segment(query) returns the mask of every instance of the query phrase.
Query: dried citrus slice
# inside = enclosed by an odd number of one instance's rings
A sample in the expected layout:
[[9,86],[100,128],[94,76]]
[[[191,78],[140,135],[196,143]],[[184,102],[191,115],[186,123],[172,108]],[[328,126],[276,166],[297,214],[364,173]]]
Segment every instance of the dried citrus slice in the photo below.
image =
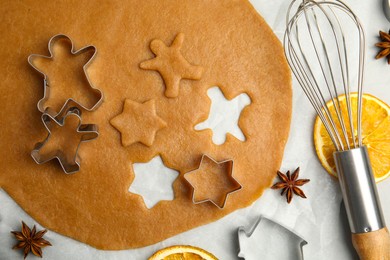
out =
[[[390,108],[386,103],[371,95],[363,94],[362,125],[362,143],[367,146],[376,182],[386,179],[390,174]],[[314,142],[317,155],[324,168],[332,175],[337,177],[333,156],[335,148],[320,118],[317,116],[314,127]],[[357,106],[357,93],[352,93],[351,98],[354,130],[354,137],[356,140],[357,130],[357,118],[356,114]],[[340,95],[339,99],[344,121],[348,121],[348,115],[346,107],[346,99],[345,95]],[[333,119],[336,115],[333,102],[329,101],[327,105],[332,115]],[[350,142],[352,140],[349,127],[349,123],[347,123],[347,130]],[[336,126],[340,131],[340,124],[336,121]]]
[[208,252],[200,248],[185,245],[182,245],[178,246],[173,246],[160,250],[148,259],[150,260],[218,260],[215,256]]

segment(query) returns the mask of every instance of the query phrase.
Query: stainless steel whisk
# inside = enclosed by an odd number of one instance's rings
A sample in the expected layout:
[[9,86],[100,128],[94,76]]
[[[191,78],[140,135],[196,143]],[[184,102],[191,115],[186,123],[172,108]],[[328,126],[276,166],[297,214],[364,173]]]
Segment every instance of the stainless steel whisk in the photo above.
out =
[[[312,0],[293,1],[288,10],[286,31],[284,39],[285,54],[289,64],[296,78],[324,125],[335,147],[334,159],[352,234],[354,246],[361,259],[390,259],[390,238],[384,220],[366,147],[363,145],[362,132],[362,103],[365,55],[365,35],[360,21],[350,8],[341,1],[335,0],[316,1]],[[330,110],[326,104],[329,98],[335,110]],[[340,102],[340,95],[344,95],[345,103]],[[358,100],[354,105],[353,97]],[[355,113],[352,106],[356,106]]]

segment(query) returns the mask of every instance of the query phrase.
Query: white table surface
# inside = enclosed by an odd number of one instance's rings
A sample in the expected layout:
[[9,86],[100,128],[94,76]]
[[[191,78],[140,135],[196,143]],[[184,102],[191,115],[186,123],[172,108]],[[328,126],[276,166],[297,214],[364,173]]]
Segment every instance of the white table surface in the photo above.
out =
[[[44,259],[71,259],[75,260],[102,259],[146,259],[154,252],[164,247],[177,244],[189,244],[203,248],[215,254],[218,258],[223,260],[238,259],[237,255],[238,251],[237,231],[238,227],[243,226],[247,227],[253,225],[259,215],[263,215],[282,224],[295,232],[305,239],[308,243],[303,249],[305,259],[330,259],[343,260],[356,259],[350,243],[345,217],[340,207],[341,197],[340,190],[337,182],[330,177],[321,166],[315,154],[312,141],[312,130],[315,114],[295,79],[293,85],[294,90],[293,117],[290,135],[281,170],[294,170],[297,166],[301,166],[301,178],[310,178],[311,182],[303,187],[308,199],[295,198],[289,206],[279,193],[269,189],[252,206],[235,212],[216,222],[186,232],[151,246],[135,250],[111,251],[102,251],[50,231],[46,236],[55,246],[44,249]],[[366,31],[367,43],[367,56],[365,86],[365,92],[373,94],[390,105],[390,66],[386,65],[384,60],[377,61],[373,58],[378,50],[374,45],[378,39],[378,30],[388,31],[390,24],[386,19],[383,14],[380,0],[363,1],[349,0],[348,4],[360,18]],[[9,232],[19,227],[19,220],[23,219],[29,224],[35,223],[4,191],[0,189],[0,260],[22,259],[20,252],[9,249],[14,245],[15,241]],[[282,0],[250,0],[266,20],[281,40],[285,27],[285,14],[290,1]],[[390,224],[390,178],[378,184],[378,189],[386,221]],[[278,248],[278,245],[272,244],[263,246]]]

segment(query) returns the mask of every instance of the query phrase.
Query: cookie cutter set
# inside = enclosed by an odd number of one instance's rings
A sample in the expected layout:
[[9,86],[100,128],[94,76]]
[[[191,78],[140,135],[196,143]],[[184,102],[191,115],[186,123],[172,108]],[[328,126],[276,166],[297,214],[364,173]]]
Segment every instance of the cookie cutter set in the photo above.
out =
[[[28,57],[28,64],[32,67],[44,77],[44,97],[38,101],[37,106],[39,111],[42,112],[42,121],[48,133],[48,135],[44,141],[36,143],[31,153],[32,157],[37,164],[42,164],[52,160],[53,159],[57,159],[65,173],[68,174],[74,173],[80,170],[80,158],[78,155],[78,151],[82,142],[86,142],[97,138],[99,134],[97,125],[93,124],[81,124],[81,111],[78,107],[87,111],[94,111],[100,106],[103,101],[103,93],[94,87],[87,73],[87,69],[95,57],[97,52],[95,46],[90,45],[82,48],[76,51],[72,40],[67,36],[63,34],[59,34],[54,36],[50,39],[48,44],[49,56],[33,54]],[[89,51],[93,51],[93,55],[83,67],[83,71],[89,85],[95,95],[99,96],[98,101],[91,107],[86,107],[73,98],[71,97],[67,99],[59,111],[56,111],[49,107],[45,107],[44,104],[50,97],[50,82],[48,76],[42,71],[34,65],[34,58],[54,59],[54,55],[52,51],[54,43],[59,40],[63,40],[68,41],[71,45],[71,55],[77,55]],[[52,134],[52,130],[54,126],[63,127],[67,118],[71,116],[75,116],[78,118],[79,122],[76,132],[81,135],[80,140],[72,160],[68,160],[69,156],[63,153],[63,152],[59,146],[52,156],[42,156],[40,152],[43,147],[49,140]],[[73,102],[76,106],[70,106]]]
[[[48,44],[49,56],[33,54],[28,57],[28,64],[43,76],[44,90],[43,98],[38,101],[37,106],[38,110],[42,113],[41,119],[48,133],[47,137],[44,141],[36,143],[31,153],[32,157],[37,164],[43,164],[54,159],[58,160],[59,163],[65,173],[68,174],[74,173],[80,170],[80,163],[81,159],[78,155],[81,143],[93,140],[99,136],[98,126],[94,124],[81,124],[82,117],[80,108],[87,111],[93,111],[97,109],[103,101],[103,94],[99,89],[94,88],[88,75],[87,69],[96,56],[96,47],[91,45],[75,50],[73,42],[67,35],[59,34],[54,36],[50,39]],[[57,40],[65,40],[69,42],[71,46],[70,54],[75,55],[90,51],[94,52],[92,56],[83,67],[83,71],[88,83],[95,95],[99,97],[98,101],[91,107],[85,106],[72,97],[67,99],[59,111],[56,111],[49,107],[45,107],[45,102],[50,99],[50,81],[47,74],[34,65],[34,58],[54,59],[53,46]],[[76,116],[79,122],[76,133],[81,135],[81,137],[72,160],[69,161],[69,156],[62,151],[60,147],[53,153],[49,156],[40,154],[42,149],[49,141],[52,135],[52,131],[53,127],[65,127],[66,119],[71,116]],[[229,195],[242,189],[242,185],[232,176],[233,172],[233,160],[227,160],[219,162],[204,154],[197,169],[193,171],[199,170],[206,157],[218,165],[226,163],[230,163],[229,168],[228,176],[237,183],[237,187],[233,190],[227,191],[221,204],[218,203],[209,198],[198,202],[195,197],[195,187],[188,181],[193,190],[192,195],[192,203],[197,204],[206,202],[210,202],[220,209],[224,208]],[[69,106],[74,103],[78,106]]]

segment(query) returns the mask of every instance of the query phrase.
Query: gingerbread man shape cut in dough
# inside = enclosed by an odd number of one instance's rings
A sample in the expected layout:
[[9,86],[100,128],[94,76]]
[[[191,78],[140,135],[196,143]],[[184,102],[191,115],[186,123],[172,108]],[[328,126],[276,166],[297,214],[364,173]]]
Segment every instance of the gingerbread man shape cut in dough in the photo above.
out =
[[150,45],[150,48],[156,56],[155,58],[145,61],[140,64],[140,68],[147,70],[154,70],[158,71],[164,80],[166,89],[165,92],[166,97],[171,98],[176,98],[179,94],[179,89],[180,81],[183,79],[199,80],[203,73],[203,68],[199,66],[195,66],[189,63],[183,56],[181,52],[181,48],[184,41],[184,33],[179,33],[170,46],[166,46],[161,40],[153,40]]

